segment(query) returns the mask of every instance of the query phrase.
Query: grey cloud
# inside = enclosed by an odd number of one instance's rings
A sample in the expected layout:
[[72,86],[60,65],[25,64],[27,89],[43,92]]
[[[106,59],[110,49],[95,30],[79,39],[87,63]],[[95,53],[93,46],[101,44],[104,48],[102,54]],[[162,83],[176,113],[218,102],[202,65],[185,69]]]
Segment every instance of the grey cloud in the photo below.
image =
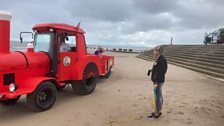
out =
[[[191,3],[184,3],[184,4],[181,9],[178,10],[174,12],[174,15],[180,17],[181,21],[181,27],[183,28],[194,29],[213,28],[219,27],[223,25],[224,25],[224,21],[223,23],[224,17],[224,13],[223,8],[224,6],[216,3],[217,2],[206,2],[205,0],[203,1],[194,1]],[[221,2],[223,0],[218,0]]]
[[84,0],[78,0],[80,1],[71,2],[71,1],[66,4],[68,5],[64,7],[67,8],[71,15],[71,16],[84,18],[87,19],[102,20],[111,22],[122,21],[130,17],[131,16],[129,10],[130,12],[130,4],[129,0],[123,0],[122,2],[119,0]]
[[[143,23],[147,27],[143,27],[143,29],[149,27],[149,29],[155,28],[159,28],[170,30],[170,28],[173,29],[198,29],[215,27],[219,27],[223,25],[224,15],[223,6],[224,8],[224,1],[222,0],[209,0],[211,1],[203,0],[190,0],[186,1],[176,0],[167,0],[163,1],[155,0],[139,0],[134,2],[137,10],[143,15],[141,17],[146,19],[147,20],[142,20],[142,24],[141,24],[137,26],[141,26]],[[154,16],[162,13],[168,13],[174,16],[169,18],[167,18],[164,22],[164,17]],[[147,23],[149,18],[151,18],[151,23]],[[180,20],[178,21],[180,22],[175,22],[176,19]],[[147,15],[147,18],[143,17]]]
[[133,22],[134,26],[133,26],[131,31],[143,31],[145,32],[151,30],[170,30],[177,26],[178,25],[178,21],[176,17],[175,17],[170,13],[162,13],[158,14],[154,14],[148,15],[144,14],[142,15],[140,14],[138,18],[136,18]]
[[[122,0],[124,1],[116,0],[50,0],[46,1],[42,0],[0,0],[0,9],[5,9],[9,10],[13,13],[12,28],[12,37],[14,38],[18,36],[18,32],[30,29],[35,23],[56,22],[62,22],[74,25],[81,21],[81,25],[87,32],[88,40],[101,43],[106,42],[114,43],[118,44],[119,42],[134,43],[138,43],[132,41],[137,41],[142,39],[136,39],[141,32],[148,36],[154,32],[160,30],[161,36],[158,36],[158,41],[163,41],[164,37],[168,37],[168,33],[176,37],[180,41],[182,37],[184,40],[189,39],[188,41],[197,42],[201,42],[201,36],[190,38],[189,37],[183,38],[185,34],[189,34],[193,30],[195,34],[200,35],[200,32],[206,31],[224,26],[224,13],[223,9],[224,5],[224,0],[190,0],[186,1],[180,0]],[[142,43],[146,43],[152,40],[155,41],[156,38],[147,37]],[[135,39],[129,39],[129,36],[135,36]],[[125,37],[125,41],[121,39]]]
[[150,13],[154,14],[168,12],[179,9],[178,0],[133,0],[134,2],[135,7],[139,9],[140,10],[146,11],[146,13]]

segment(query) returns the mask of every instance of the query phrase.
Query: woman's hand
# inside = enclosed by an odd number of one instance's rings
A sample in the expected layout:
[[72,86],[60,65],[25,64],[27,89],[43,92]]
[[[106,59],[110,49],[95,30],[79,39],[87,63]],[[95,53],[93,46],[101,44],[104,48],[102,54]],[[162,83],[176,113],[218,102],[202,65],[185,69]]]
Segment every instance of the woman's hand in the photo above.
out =
[[158,86],[158,84],[156,82],[154,85],[154,88],[157,88]]

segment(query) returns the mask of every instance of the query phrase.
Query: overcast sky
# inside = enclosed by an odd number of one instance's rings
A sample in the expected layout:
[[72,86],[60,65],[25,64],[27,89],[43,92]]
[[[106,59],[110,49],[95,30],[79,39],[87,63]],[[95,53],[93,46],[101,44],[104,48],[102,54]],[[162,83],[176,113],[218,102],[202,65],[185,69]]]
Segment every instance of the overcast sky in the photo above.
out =
[[0,0],[0,10],[9,10],[13,16],[11,26],[11,40],[18,39],[20,31],[31,31],[32,25],[39,23],[44,23],[55,22],[66,23],[74,25],[81,21],[81,27],[86,30],[87,44],[129,46],[139,46],[150,47],[162,44],[169,44],[171,36],[174,40],[173,44],[202,44],[203,38],[205,32],[211,32],[219,28],[224,27],[224,0]]

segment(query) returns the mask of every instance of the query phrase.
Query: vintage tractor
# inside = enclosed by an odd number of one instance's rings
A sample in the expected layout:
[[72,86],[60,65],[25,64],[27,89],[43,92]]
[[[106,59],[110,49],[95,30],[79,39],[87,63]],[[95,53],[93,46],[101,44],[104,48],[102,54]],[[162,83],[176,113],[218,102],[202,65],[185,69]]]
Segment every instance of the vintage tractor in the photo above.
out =
[[[55,102],[58,89],[64,88],[67,84],[71,84],[74,91],[78,94],[83,95],[87,95],[93,92],[97,83],[98,77],[104,76],[108,77],[114,64],[114,57],[104,55],[100,56],[91,54],[87,54],[84,30],[77,26],[77,27],[66,24],[56,23],[38,24],[33,27],[34,37],[33,42],[27,45],[27,51],[23,52],[19,51],[10,52],[10,26],[11,14],[8,12],[0,12],[0,102],[5,105],[15,104],[22,95],[26,95],[26,100],[29,107],[36,111],[42,111],[47,110],[52,107]],[[60,49],[63,42],[68,43],[69,45],[69,50],[64,51]]]

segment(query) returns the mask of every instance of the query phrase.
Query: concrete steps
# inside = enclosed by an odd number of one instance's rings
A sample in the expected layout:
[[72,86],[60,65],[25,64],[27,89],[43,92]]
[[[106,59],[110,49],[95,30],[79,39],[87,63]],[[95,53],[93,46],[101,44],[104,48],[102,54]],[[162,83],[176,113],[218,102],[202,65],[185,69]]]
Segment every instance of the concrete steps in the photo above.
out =
[[[164,48],[164,54],[168,62],[168,63],[182,67],[198,72],[215,77],[224,79],[224,46],[222,45],[211,45],[207,46],[201,45],[173,45],[171,46],[163,46]],[[138,56],[137,57],[142,59],[151,61],[155,59],[152,56],[152,50],[149,51],[144,53]]]
[[[207,67],[211,67],[213,69],[212,67],[214,67],[214,69],[216,68],[220,69],[218,70],[219,72],[221,67],[221,72],[223,72],[222,68],[223,69],[224,69],[224,65],[222,65],[219,63],[213,63],[204,61],[196,60],[193,59],[193,60],[185,58],[186,57],[180,57],[166,56],[167,60],[171,62],[174,61],[174,62],[178,61],[176,62],[180,61],[182,62],[183,60],[183,64],[188,63],[199,65]],[[140,56],[139,57],[139,58],[146,59],[155,60],[152,58],[150,59],[148,56],[142,55]]]
[[165,54],[165,56],[181,58],[185,59],[194,60],[198,60],[198,61],[211,63],[218,64],[223,64],[224,63],[224,59],[217,57],[212,57],[206,56],[208,57],[204,56],[206,57],[202,56],[201,57],[199,56],[187,55],[183,54],[185,55],[171,54],[172,55],[168,54]]
[[173,60],[177,60],[191,63],[201,65],[203,65],[207,67],[208,66],[209,67],[213,67],[220,68],[224,69],[224,65],[222,65],[218,63],[209,62],[205,61],[197,60],[185,59],[178,57],[172,57],[166,56],[168,59]]

